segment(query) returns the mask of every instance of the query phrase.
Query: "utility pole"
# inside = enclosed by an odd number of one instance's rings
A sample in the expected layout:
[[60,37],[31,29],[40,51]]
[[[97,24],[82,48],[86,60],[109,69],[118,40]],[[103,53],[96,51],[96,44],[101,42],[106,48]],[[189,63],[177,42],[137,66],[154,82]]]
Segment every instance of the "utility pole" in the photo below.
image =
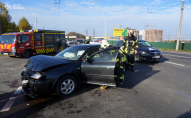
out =
[[36,30],[37,28],[37,18],[35,18]]
[[106,20],[105,22],[105,40],[106,38]]
[[181,14],[180,19],[179,27],[178,36],[176,47],[176,52],[178,50],[180,37],[181,31],[182,20],[184,7],[184,0],[182,0]]
[[88,28],[86,31],[86,35],[88,36]]
[[120,29],[122,29],[122,24],[121,22]]
[[169,34],[169,41],[170,39],[170,32]]
[[95,28],[93,32],[93,37],[95,37]]

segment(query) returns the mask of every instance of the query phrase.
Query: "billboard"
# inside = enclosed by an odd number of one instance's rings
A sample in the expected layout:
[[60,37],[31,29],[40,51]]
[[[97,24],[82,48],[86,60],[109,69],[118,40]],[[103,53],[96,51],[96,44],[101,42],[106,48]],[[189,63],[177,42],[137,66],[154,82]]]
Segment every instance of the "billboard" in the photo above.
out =
[[124,36],[122,34],[124,31],[124,29],[114,28],[113,29],[113,36]]

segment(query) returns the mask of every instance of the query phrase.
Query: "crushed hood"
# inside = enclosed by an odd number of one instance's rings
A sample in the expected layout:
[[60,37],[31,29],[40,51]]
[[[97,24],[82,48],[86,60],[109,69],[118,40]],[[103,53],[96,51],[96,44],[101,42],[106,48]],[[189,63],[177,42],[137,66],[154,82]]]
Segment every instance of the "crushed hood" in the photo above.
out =
[[56,57],[41,55],[36,55],[38,56],[34,56],[28,59],[26,66],[27,69],[38,72],[42,71],[46,69],[55,67],[65,65],[71,63],[71,61],[57,58]]

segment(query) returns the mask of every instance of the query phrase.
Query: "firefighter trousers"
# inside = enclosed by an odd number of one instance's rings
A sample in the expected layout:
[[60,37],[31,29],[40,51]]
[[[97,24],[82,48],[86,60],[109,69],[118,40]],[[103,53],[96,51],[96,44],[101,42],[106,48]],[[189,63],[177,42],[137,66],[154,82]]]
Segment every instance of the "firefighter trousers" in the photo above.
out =
[[122,82],[123,84],[124,80],[124,70],[123,69],[124,65],[123,64],[125,63],[121,62],[117,62],[115,66],[114,75],[116,84]]
[[135,56],[134,54],[128,54],[128,60],[127,67],[128,69],[130,65],[131,69],[133,69],[134,68]]

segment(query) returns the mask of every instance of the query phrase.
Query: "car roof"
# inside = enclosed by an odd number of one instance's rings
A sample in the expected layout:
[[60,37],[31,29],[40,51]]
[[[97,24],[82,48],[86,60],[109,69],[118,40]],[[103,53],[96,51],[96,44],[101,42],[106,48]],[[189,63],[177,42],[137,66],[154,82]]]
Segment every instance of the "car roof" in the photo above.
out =
[[[138,40],[138,42],[145,42],[145,40]],[[121,43],[123,40],[120,40]]]
[[138,40],[138,42],[147,42],[144,40]]

